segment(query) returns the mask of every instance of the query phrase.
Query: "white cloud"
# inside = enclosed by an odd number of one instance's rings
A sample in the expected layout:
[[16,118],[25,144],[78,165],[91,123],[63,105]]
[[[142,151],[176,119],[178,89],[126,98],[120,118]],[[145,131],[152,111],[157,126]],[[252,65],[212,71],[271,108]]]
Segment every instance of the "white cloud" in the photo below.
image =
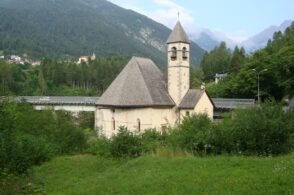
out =
[[242,42],[247,40],[248,38],[248,36],[237,35],[227,34],[227,36],[238,44],[241,44]]
[[169,27],[169,28],[173,28],[175,24],[178,19],[178,12],[180,15],[180,20],[181,22],[185,27],[188,31],[192,30],[194,26],[193,23],[194,23],[194,19],[191,13],[191,11],[179,5],[172,0],[153,0],[153,2],[160,8],[158,9],[153,11],[148,14],[151,18]]
[[[178,13],[180,13],[180,20],[185,29],[190,36],[197,37],[202,31],[206,31],[208,29],[197,27],[196,22],[191,10],[180,5],[175,2],[175,0],[149,0],[148,4],[153,4],[156,9],[152,10],[144,8],[144,4],[148,1],[124,0],[108,0],[118,5],[127,9],[131,9],[142,14],[147,16],[158,22],[163,24],[168,27],[172,29],[176,23],[178,19]],[[230,46],[236,43],[240,43],[248,38],[246,30],[241,30],[237,32],[229,32],[231,33],[226,32],[221,29],[210,29],[212,36],[220,40],[225,40]]]
[[248,39],[248,34],[247,30],[243,29],[241,29],[233,33],[229,33],[225,34],[228,36],[226,37],[229,37],[237,43],[239,44]]
[[142,2],[141,3],[137,1],[130,0],[126,1],[122,0],[111,0],[109,1],[127,9],[131,9],[135,11],[145,15],[160,23],[161,23],[169,27],[169,28],[173,28],[175,24],[178,19],[178,12],[180,15],[180,20],[181,22],[188,32],[192,31],[192,29],[195,29],[195,26],[193,25],[194,21],[191,11],[178,4],[172,0],[151,0],[152,4],[157,8],[153,10],[148,10],[144,9],[144,6]]
[[131,0],[127,1],[121,0],[107,0],[117,5],[126,9],[129,9],[145,15],[146,15],[146,12],[142,8],[139,3],[138,5],[137,2]]

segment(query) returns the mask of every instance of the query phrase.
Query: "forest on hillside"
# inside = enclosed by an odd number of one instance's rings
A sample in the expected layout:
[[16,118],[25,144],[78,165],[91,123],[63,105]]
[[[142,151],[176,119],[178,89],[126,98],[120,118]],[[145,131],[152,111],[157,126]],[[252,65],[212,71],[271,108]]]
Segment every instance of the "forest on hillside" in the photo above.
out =
[[261,95],[263,99],[272,98],[279,100],[285,97],[291,98],[294,94],[294,22],[284,33],[280,32],[276,32],[265,48],[248,55],[243,48],[236,47],[233,52],[227,48],[225,43],[221,43],[219,47],[217,47],[209,53],[206,53],[202,61],[201,66],[196,72],[194,80],[202,80],[209,84],[213,80],[216,73],[228,73],[227,77],[217,84],[211,84],[207,85],[209,94],[213,97],[242,98],[256,98],[257,92],[257,72],[263,71],[260,74],[260,79]]
[[102,94],[126,64],[129,58],[125,57],[110,57],[108,58],[98,58],[88,63],[77,64],[72,61],[55,61],[48,59],[43,60],[40,66],[8,64],[3,61],[0,61],[0,96],[46,96],[98,96]]
[[[0,0],[0,48],[4,53],[4,55],[11,55],[15,54],[20,55],[26,54],[34,59],[41,59],[45,57],[56,60],[73,59],[80,56],[94,53],[98,56],[104,57],[119,56],[139,56],[151,58],[158,66],[163,67],[166,63],[165,45],[171,30],[165,26],[156,22],[145,16],[133,11],[122,8],[105,0],[73,0],[69,1],[59,0],[25,0]],[[191,59],[193,66],[199,66],[200,62],[205,51],[192,41],[191,45],[193,56]]]
[[[209,53],[206,53],[202,61],[200,69],[191,67],[191,88],[198,88],[203,82],[207,83],[207,89],[211,97],[242,98],[253,98],[257,99],[257,77],[256,73],[253,69],[258,71],[267,70],[260,74],[260,79],[261,95],[262,99],[273,98],[280,101],[284,98],[291,98],[294,94],[294,23],[284,33],[276,32],[265,48],[248,55],[243,48],[236,47],[233,51],[227,48],[226,44],[222,43]],[[46,58],[42,62],[40,66],[8,64],[0,60],[0,96],[15,95],[78,96],[98,96],[102,94],[126,64],[130,57],[114,57],[102,58],[100,57],[95,60],[78,65],[73,61],[58,61]],[[212,84],[216,73],[228,73],[227,77],[217,84]]]

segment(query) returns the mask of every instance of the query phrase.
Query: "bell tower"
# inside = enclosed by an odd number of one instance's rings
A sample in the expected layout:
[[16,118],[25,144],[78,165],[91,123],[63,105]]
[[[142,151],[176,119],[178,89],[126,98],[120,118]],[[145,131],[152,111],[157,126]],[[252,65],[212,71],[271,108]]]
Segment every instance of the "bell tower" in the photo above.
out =
[[172,98],[176,104],[178,106],[183,98],[186,94],[190,87],[190,43],[189,39],[182,26],[180,22],[178,21],[167,41],[168,73],[168,90],[169,94]]

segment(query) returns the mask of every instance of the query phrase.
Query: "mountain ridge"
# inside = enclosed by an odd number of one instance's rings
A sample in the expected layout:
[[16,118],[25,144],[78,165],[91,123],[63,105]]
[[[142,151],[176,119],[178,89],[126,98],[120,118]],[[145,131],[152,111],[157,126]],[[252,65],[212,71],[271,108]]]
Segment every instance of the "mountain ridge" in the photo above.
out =
[[274,33],[280,31],[281,31],[283,34],[286,29],[286,28],[290,26],[293,21],[291,20],[286,20],[279,25],[272,25],[269,27],[260,32],[246,40],[247,41],[243,41],[240,45],[244,47],[247,50],[251,52],[252,51],[263,48],[266,46],[268,41],[273,38]]
[[224,34],[217,32],[213,32],[208,29],[201,29],[200,32],[192,34],[192,40],[198,44],[201,47],[209,51],[213,50],[216,47],[223,41],[226,42],[227,46],[232,49],[236,46],[243,47],[245,48],[247,52],[252,52],[254,51],[265,47],[269,39],[272,39],[274,33],[279,31],[284,32],[286,28],[290,26],[293,21],[294,20],[285,20],[279,25],[272,25],[262,31],[257,33],[246,40],[239,43],[231,39]]
[[[154,21],[147,17],[131,10],[125,9],[105,0],[71,0],[70,2],[59,0],[2,0],[0,3],[0,37],[4,37],[0,41],[0,50],[5,50],[11,53],[25,53],[31,56],[39,57],[60,58],[76,57],[87,54],[95,53],[99,56],[140,56],[150,58],[156,62],[159,66],[164,67],[167,61],[165,52],[166,42],[171,30],[159,23]],[[205,51],[192,41],[191,46],[191,61],[194,66],[199,65]]]

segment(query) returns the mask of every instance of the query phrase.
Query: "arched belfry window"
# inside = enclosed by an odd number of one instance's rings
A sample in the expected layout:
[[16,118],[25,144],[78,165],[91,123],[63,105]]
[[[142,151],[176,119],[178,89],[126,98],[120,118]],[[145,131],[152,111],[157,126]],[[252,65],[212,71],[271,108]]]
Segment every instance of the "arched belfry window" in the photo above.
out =
[[176,60],[177,58],[177,51],[176,47],[172,47],[171,51],[172,55],[171,53],[171,58],[172,60]]
[[138,132],[142,131],[141,130],[141,124],[140,119],[137,119],[137,124]]
[[116,127],[115,120],[116,119],[112,118],[112,130],[115,131]]
[[187,59],[188,55],[187,57],[187,48],[185,47],[183,47],[182,51],[182,55],[183,59]]

